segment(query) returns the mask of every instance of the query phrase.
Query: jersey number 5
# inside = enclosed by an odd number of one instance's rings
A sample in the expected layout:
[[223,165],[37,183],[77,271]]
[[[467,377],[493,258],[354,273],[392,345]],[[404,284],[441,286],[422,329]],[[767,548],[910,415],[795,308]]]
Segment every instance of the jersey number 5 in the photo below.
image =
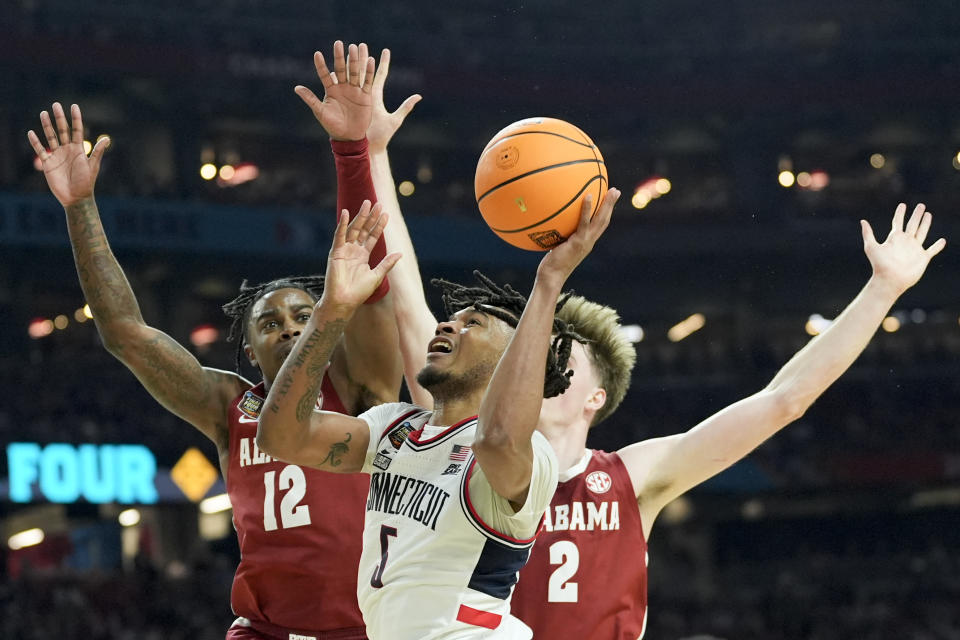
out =
[[[286,529],[311,524],[311,520],[308,505],[300,505],[299,502],[304,498],[306,491],[306,481],[304,471],[297,465],[288,465],[281,470],[279,478],[279,491],[287,491],[280,503],[280,517],[282,528]],[[264,502],[264,531],[275,531],[278,527],[275,508],[275,471],[269,471],[264,474],[265,495]]]
[[552,544],[549,549],[549,559],[551,565],[560,565],[550,576],[548,583],[548,602],[567,603],[576,603],[578,599],[578,583],[569,581],[577,572],[579,565],[579,549],[573,541],[561,540]]

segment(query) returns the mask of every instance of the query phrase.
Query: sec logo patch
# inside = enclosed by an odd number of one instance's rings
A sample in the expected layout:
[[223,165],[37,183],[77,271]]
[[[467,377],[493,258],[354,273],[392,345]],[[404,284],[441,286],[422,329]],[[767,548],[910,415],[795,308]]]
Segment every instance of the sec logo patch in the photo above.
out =
[[599,494],[606,493],[612,487],[612,481],[609,475],[603,471],[596,471],[589,474],[586,478],[585,482],[588,489],[593,492]]

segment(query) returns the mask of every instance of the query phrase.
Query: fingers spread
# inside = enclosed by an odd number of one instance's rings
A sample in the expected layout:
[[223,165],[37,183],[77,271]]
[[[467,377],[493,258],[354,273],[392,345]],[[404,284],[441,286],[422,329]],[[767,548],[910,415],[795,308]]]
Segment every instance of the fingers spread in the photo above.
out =
[[334,72],[336,75],[337,81],[342,84],[347,82],[347,77],[346,62],[343,43],[341,40],[337,40],[334,44]]
[[334,236],[334,241],[333,246],[336,247],[343,246],[346,242],[347,229],[349,222],[349,213],[345,208],[340,214]]
[[70,139],[69,128],[64,110],[59,102],[53,103],[53,112],[57,130],[59,137],[59,142],[62,146],[70,143]]
[[360,62],[358,48],[356,44],[350,44],[348,48],[347,61],[347,82],[352,85],[359,86],[360,82]]
[[916,233],[916,238],[921,245],[924,243],[932,223],[932,212],[926,211],[923,215]]
[[41,124],[47,141],[47,147],[52,151],[60,147],[49,113],[45,110],[40,113]]
[[938,254],[945,248],[946,244],[945,238],[940,238],[927,249],[926,248],[926,252],[930,258],[934,257]]
[[98,174],[102,157],[104,153],[111,143],[111,139],[107,136],[102,136],[95,144],[90,155],[90,167],[95,179]]
[[865,247],[869,247],[877,244],[872,228],[866,220],[860,220],[861,226],[862,235]]
[[368,56],[364,67],[363,80],[361,88],[366,93],[371,93],[375,77],[375,61],[373,57]]
[[382,235],[389,219],[389,214],[384,211],[378,211],[379,215],[375,219],[375,223],[369,233],[364,245],[368,251],[372,251]]
[[81,112],[79,107],[76,103],[71,105],[72,133],[71,143],[82,144],[83,142],[83,128]]
[[915,207],[906,225],[905,232],[909,235],[915,235],[917,231],[924,213],[925,207],[924,203],[918,203]]
[[35,132],[32,130],[28,130],[27,136],[29,143],[41,161],[45,160],[49,155],[44,148]]
[[900,203],[895,210],[892,222],[892,231],[902,231],[903,229],[904,218],[906,209],[906,203]]
[[313,112],[318,117],[324,106],[322,101],[308,88],[298,84],[294,89],[296,93]]
[[414,94],[406,99],[394,113],[400,116],[402,122],[413,109],[414,107],[423,98],[418,94]]
[[325,90],[336,84],[336,76],[330,72],[326,65],[325,60],[321,52],[317,51],[314,54],[314,63],[317,74]]
[[375,74],[373,88],[375,91],[382,92],[386,79],[389,73],[390,57],[390,51],[386,48],[382,50],[378,67]]

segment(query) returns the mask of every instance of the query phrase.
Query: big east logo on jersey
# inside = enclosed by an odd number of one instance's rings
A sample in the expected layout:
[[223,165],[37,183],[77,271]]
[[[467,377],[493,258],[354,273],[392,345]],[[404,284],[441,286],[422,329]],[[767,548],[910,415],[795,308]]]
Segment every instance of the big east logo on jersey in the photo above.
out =
[[592,492],[598,494],[606,493],[612,486],[612,479],[605,471],[594,471],[587,476],[585,480],[586,487]]

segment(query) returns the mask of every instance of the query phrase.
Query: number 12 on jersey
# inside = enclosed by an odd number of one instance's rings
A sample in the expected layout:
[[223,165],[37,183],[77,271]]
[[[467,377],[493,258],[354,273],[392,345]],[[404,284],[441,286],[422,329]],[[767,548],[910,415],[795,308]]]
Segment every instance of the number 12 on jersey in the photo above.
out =
[[[278,487],[279,491],[286,491],[280,503],[280,523],[282,528],[286,529],[311,524],[309,506],[299,504],[306,494],[306,480],[304,472],[298,465],[288,465],[281,470]],[[275,531],[278,527],[275,506],[275,471],[272,470],[264,473],[265,496],[264,501],[264,531]]]

